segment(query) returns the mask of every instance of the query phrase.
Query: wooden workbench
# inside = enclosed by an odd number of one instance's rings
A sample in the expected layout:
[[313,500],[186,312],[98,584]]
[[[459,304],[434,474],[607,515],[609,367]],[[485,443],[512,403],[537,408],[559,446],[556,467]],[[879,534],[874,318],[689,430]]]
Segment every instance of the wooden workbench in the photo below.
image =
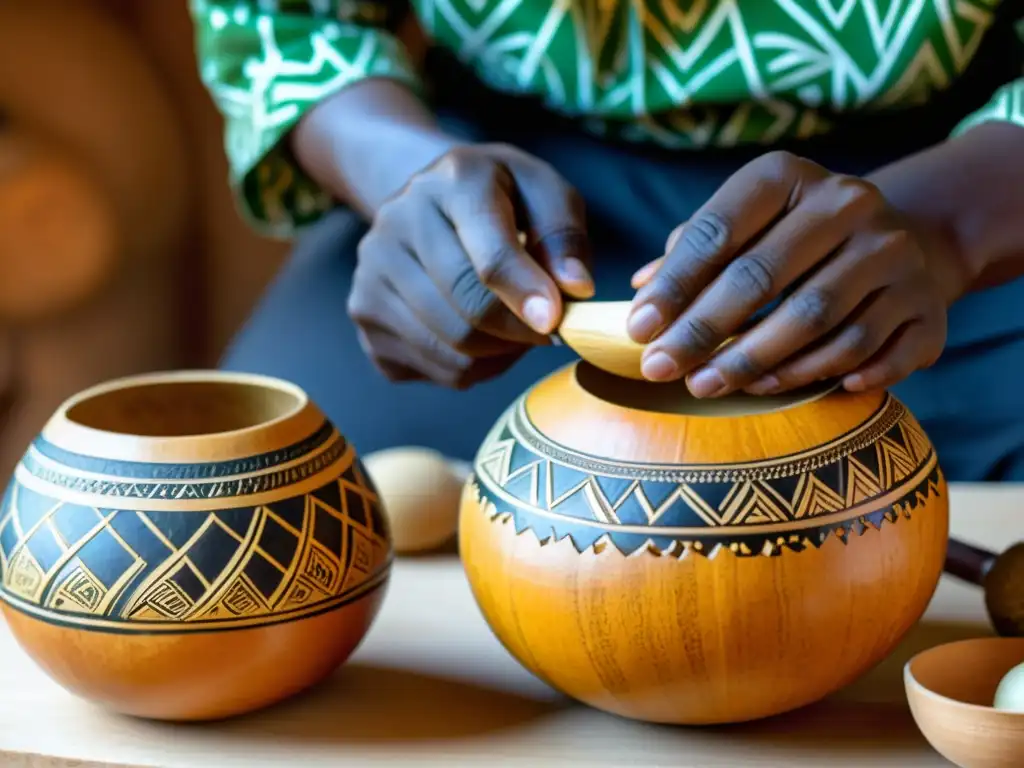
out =
[[[925,618],[893,656],[865,678],[824,703],[776,719],[730,728],[692,729],[651,726],[618,719],[563,699],[519,667],[497,643],[477,610],[455,555],[398,560],[383,611],[359,653],[327,684],[287,704],[231,722],[198,727],[143,722],[108,714],[68,695],[37,670],[0,623],[0,766],[86,766],[109,765],[191,767],[330,766],[334,768],[414,765],[459,766],[660,766],[714,768],[721,766],[898,766],[949,766],[918,734],[907,708],[901,680],[902,664],[916,651],[938,643],[989,633],[980,591],[945,577]],[[960,486],[952,488],[952,532],[963,539],[997,549],[1024,538],[1024,486]]]

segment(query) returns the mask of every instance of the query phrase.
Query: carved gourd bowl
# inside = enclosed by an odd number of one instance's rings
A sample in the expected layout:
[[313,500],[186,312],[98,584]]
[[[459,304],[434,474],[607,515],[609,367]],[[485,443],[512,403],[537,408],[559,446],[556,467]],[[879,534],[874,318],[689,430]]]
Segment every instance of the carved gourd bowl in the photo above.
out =
[[732,397],[708,401],[690,399],[682,385],[629,382],[579,362],[556,372],[531,388],[503,414],[480,448],[463,495],[460,522],[460,552],[475,598],[494,633],[517,660],[548,684],[593,707],[640,720],[684,725],[740,722],[774,715],[815,702],[858,678],[888,654],[924,612],[942,572],[948,529],[947,489],[931,442],[908,409],[888,392],[849,393],[824,386],[774,398]]
[[201,720],[235,715],[279,701],[323,679],[353,652],[374,620],[382,600],[392,558],[390,534],[376,493],[353,448],[299,388],[275,379],[225,373],[187,372],[122,379],[87,390],[61,406],[26,452],[0,507],[0,602],[9,627],[20,645],[51,677],[71,691],[122,713],[158,719]]

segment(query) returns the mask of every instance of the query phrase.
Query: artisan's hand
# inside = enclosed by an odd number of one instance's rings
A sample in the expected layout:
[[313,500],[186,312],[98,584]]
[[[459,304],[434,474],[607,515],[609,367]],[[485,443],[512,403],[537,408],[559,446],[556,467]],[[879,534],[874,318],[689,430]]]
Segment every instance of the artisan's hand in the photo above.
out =
[[[858,178],[835,174],[802,158],[779,152],[762,156],[733,175],[706,204],[670,236],[665,257],[637,272],[629,332],[636,342],[646,344],[642,371],[649,380],[666,381],[684,377],[697,397],[719,396],[737,390],[766,394],[792,389],[823,379],[841,377],[844,386],[852,391],[891,385],[938,359],[946,340],[946,308],[967,288],[951,244],[938,233],[915,225],[891,209],[875,186]],[[752,315],[789,289],[793,292],[749,331],[742,328]],[[721,343],[738,334],[738,338],[715,354]]]
[[415,176],[375,213],[371,229],[361,243],[348,312],[358,326],[361,342],[377,366],[392,380],[427,380],[462,389],[503,372],[529,347],[546,343],[562,317],[562,293],[585,299],[594,293],[582,204],[574,191],[548,164],[505,145],[459,146]]

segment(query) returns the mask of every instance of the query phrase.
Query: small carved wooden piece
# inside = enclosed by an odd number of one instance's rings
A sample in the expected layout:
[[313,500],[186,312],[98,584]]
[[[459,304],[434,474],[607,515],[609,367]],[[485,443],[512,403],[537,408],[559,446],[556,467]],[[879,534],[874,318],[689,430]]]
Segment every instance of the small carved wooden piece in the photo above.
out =
[[[552,338],[553,342],[567,345],[586,362],[602,371],[631,380],[646,381],[641,369],[642,359],[646,346],[633,341],[627,330],[627,322],[632,306],[631,301],[611,301],[607,302],[585,301],[567,301],[558,331]],[[720,348],[731,342],[735,336],[720,344]]]
[[645,347],[633,341],[627,334],[627,319],[631,306],[630,302],[604,302],[585,301],[566,303],[562,321],[558,330],[559,339],[585,360],[604,371],[630,379],[643,380],[640,361]]
[[979,638],[936,646],[915,656],[905,667],[904,680],[910,708],[916,723],[929,743],[944,757],[961,768],[1020,768],[1024,754],[1024,714],[996,710],[991,706],[996,689],[1003,676],[1012,668],[1024,660],[1024,638]]
[[888,654],[926,609],[942,571],[948,520],[947,488],[930,441],[906,408],[886,393],[851,394],[823,388],[774,399],[733,396],[713,403],[689,398],[683,386],[627,381],[582,363],[564,368],[534,386],[504,414],[483,443],[464,493],[459,528],[460,550],[474,595],[493,631],[522,664],[551,685],[587,704],[627,717],[665,723],[706,724],[744,721],[773,715],[814,702],[856,679]]
[[378,612],[393,555],[388,528],[375,491],[351,445],[296,386],[261,377],[199,372],[136,377],[96,387],[64,403],[27,451],[0,508],[0,602],[13,635],[42,668],[67,689],[117,711],[144,717],[177,720],[215,719],[249,711],[283,699],[323,679],[355,649]]
[[1006,637],[1024,637],[1024,543],[1015,544],[999,555],[956,540],[950,540],[948,549],[945,570],[955,576],[983,588],[986,608],[996,632]]

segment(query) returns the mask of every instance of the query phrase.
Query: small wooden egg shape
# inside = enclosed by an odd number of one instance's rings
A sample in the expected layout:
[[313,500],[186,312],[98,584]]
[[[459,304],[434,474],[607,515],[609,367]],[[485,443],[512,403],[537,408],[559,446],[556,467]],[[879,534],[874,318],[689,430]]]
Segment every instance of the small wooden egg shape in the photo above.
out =
[[395,552],[400,554],[432,551],[451,541],[456,533],[464,477],[446,457],[435,451],[415,446],[402,446],[373,452],[364,457],[364,466],[378,493],[387,517]]
[[690,398],[682,385],[631,382],[578,362],[538,382],[506,411],[483,442],[464,490],[459,527],[461,556],[476,600],[495,634],[523,665],[552,686],[591,706],[634,719],[675,724],[731,723],[766,717],[807,705],[855,680],[889,653],[925,610],[942,572],[948,528],[948,493],[933,447],[913,415],[890,393],[852,394],[823,387],[776,398],[730,397],[706,402]]

